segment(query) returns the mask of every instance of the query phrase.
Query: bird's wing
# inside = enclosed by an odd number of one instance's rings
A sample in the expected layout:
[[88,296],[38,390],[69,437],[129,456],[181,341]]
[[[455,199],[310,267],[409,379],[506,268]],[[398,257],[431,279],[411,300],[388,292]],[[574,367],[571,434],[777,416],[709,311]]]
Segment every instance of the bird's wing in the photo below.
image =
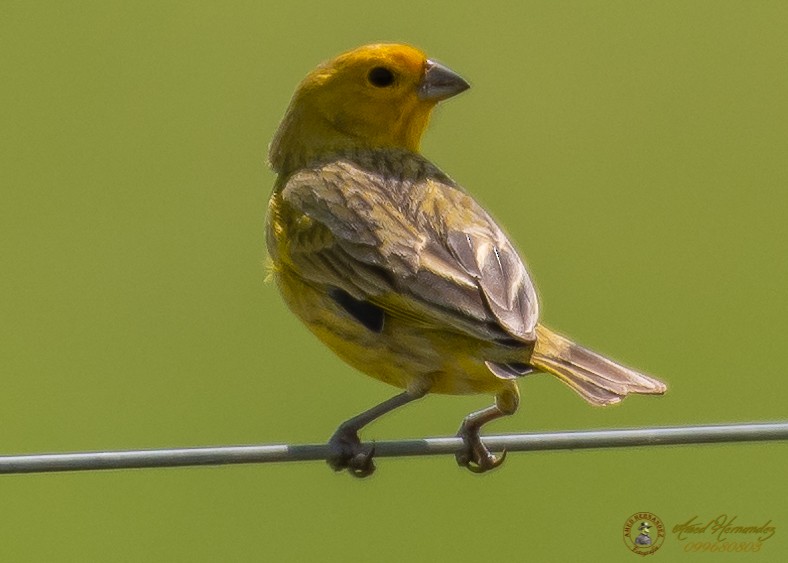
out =
[[281,196],[294,214],[288,232],[287,250],[289,259],[305,280],[342,289],[355,299],[372,303],[393,315],[405,316],[414,323],[444,328],[449,327],[476,337],[513,343],[533,341],[538,312],[536,293],[523,262],[503,232],[474,200],[442,175],[430,176],[411,181],[401,175],[376,173],[344,161],[336,161],[316,169],[303,170],[290,177],[282,189]]

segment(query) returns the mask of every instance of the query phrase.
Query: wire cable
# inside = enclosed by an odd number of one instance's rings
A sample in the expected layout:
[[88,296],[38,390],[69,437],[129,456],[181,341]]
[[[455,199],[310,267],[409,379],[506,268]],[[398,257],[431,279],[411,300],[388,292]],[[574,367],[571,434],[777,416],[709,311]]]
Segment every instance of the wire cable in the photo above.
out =
[[[153,468],[325,460],[331,453],[327,444],[305,444],[301,445],[258,445],[61,453],[0,456],[0,473],[8,474],[142,468]],[[672,445],[773,441],[788,440],[788,422],[763,423],[600,430],[498,435],[484,437],[483,442],[492,451],[518,452]],[[431,438],[374,442],[376,458],[454,454],[463,447],[462,439],[457,437],[436,437]]]

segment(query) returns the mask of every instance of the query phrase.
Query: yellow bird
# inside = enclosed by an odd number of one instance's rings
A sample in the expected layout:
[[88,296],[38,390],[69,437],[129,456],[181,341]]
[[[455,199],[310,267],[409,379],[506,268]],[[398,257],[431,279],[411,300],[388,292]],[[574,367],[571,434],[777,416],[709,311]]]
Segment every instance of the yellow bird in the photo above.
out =
[[481,425],[516,411],[520,400],[516,379],[535,370],[554,374],[592,405],[614,404],[630,393],[663,394],[667,388],[662,382],[623,366],[578,345],[540,324],[538,296],[524,263],[502,229],[466,191],[419,153],[419,144],[435,105],[470,88],[465,79],[413,47],[399,44],[373,44],[348,51],[314,69],[298,87],[270,146],[269,163],[278,176],[268,207],[266,234],[274,278],[287,305],[320,340],[354,368],[405,391],[343,423],[330,439],[332,468],[364,477],[374,471],[373,450],[363,448],[357,434],[360,428],[387,412],[430,393],[495,395],[495,404],[465,417],[459,431],[466,447],[456,456],[459,464],[479,473],[497,467],[504,459],[489,452],[480,439]]

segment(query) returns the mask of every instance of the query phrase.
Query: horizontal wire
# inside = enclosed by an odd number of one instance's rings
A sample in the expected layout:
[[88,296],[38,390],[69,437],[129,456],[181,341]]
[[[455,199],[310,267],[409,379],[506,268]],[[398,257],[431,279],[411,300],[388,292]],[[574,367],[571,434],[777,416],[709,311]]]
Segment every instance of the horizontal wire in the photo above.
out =
[[[325,460],[332,452],[327,444],[307,444],[303,445],[258,445],[142,450],[132,450],[0,456],[0,473],[8,474],[141,468],[152,468]],[[788,422],[600,430],[483,436],[483,442],[491,451],[536,451],[674,445],[788,440]],[[367,448],[374,446],[375,457],[392,457],[455,454],[464,447],[460,437],[436,437],[430,438],[366,443]]]

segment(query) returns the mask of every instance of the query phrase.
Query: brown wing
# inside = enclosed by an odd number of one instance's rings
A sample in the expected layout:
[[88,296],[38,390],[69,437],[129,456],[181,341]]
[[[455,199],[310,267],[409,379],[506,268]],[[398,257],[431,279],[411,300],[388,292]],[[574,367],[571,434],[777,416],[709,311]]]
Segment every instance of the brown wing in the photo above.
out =
[[503,232],[478,204],[430,164],[426,173],[411,179],[406,172],[414,167],[400,161],[390,162],[385,175],[343,160],[293,174],[282,188],[281,196],[296,214],[289,229],[288,257],[304,279],[342,289],[357,299],[370,301],[394,315],[406,316],[415,323],[453,329],[484,339],[510,341],[533,341],[538,314],[538,304],[534,288],[523,263]]

